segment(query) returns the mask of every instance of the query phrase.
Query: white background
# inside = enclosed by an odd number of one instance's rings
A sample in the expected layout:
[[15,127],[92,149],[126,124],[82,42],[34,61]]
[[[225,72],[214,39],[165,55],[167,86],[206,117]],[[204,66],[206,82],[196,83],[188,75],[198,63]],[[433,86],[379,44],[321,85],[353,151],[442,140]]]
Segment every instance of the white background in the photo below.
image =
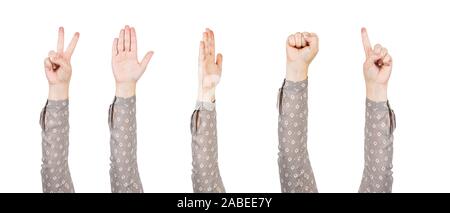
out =
[[114,83],[111,67],[111,47],[113,39],[126,23],[136,27],[140,58],[149,50],[154,50],[155,54],[137,88],[138,156],[141,178],[146,192],[191,192],[191,140],[189,124],[196,97],[198,44],[205,26],[215,30],[217,49],[224,54],[223,76],[217,91],[217,102],[220,169],[227,192],[280,192],[277,159],[277,124],[276,95],[284,77],[285,65],[285,38],[296,31],[315,31],[320,37],[320,51],[310,67],[309,84],[309,153],[320,192],[356,192],[359,186],[363,165],[363,141],[365,88],[362,71],[364,56],[360,35],[360,27],[367,26],[372,44],[380,43],[388,48],[393,57],[394,67],[389,86],[389,100],[398,117],[394,143],[394,192],[446,192],[450,191],[449,80],[450,75],[448,63],[450,44],[448,1],[299,1],[205,1],[130,1],[30,1],[0,1],[0,96],[0,192],[41,192],[40,164],[41,160],[41,130],[38,123],[40,110],[45,104],[48,88],[43,66],[43,61],[49,51],[56,48],[58,26],[64,26],[66,30],[66,45],[74,32],[80,32],[81,36],[72,60],[73,70],[70,92],[70,166],[76,192],[110,192],[109,173],[109,129],[107,123],[107,111],[114,95]]

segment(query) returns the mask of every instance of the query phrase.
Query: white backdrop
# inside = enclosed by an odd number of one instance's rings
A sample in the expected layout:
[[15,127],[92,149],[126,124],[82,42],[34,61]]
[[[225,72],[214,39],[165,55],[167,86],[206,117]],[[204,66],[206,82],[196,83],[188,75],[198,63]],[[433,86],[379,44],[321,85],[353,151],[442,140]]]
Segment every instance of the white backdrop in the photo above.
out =
[[138,156],[141,178],[146,192],[191,192],[191,146],[189,124],[197,93],[197,65],[198,45],[205,26],[215,30],[217,49],[224,54],[223,76],[217,91],[217,101],[219,148],[219,162],[224,183],[228,192],[280,192],[277,161],[277,123],[276,96],[285,74],[285,40],[289,33],[300,31],[315,31],[320,37],[320,51],[310,67],[309,82],[309,146],[310,156],[320,192],[357,192],[363,168],[363,141],[365,89],[362,71],[364,56],[360,35],[360,26],[367,26],[372,44],[380,43],[388,48],[393,57],[394,67],[389,85],[389,100],[398,117],[394,143],[394,192],[450,192],[450,138],[449,134],[450,104],[448,97],[450,72],[448,62],[450,43],[448,1],[391,1],[387,0],[367,1],[261,1],[186,1],[180,0],[148,1],[85,1],[18,0],[14,1],[0,1],[0,97],[0,192],[41,192],[40,164],[41,160],[41,130],[38,123],[40,111],[46,101],[48,88],[43,66],[43,61],[49,51],[56,48],[58,26],[66,27],[66,45],[75,31],[81,32],[81,36],[72,60],[73,70],[70,91],[70,166],[76,192],[110,192],[109,173],[109,129],[107,123],[107,111],[114,95],[114,81],[111,69],[111,47],[113,39],[126,23],[136,27],[140,57],[148,50],[154,50],[155,54],[137,88]]

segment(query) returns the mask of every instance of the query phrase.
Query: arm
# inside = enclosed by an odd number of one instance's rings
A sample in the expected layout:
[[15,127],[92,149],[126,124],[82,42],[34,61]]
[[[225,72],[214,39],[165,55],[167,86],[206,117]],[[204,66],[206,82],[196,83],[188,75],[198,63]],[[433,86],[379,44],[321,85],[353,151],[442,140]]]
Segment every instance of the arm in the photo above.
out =
[[218,161],[217,132],[216,125],[215,96],[215,87],[219,82],[222,70],[222,54],[217,54],[217,60],[215,60],[214,33],[208,29],[203,33],[203,39],[200,43],[199,58],[199,89],[196,108],[191,117],[192,149],[192,179],[194,192],[225,192],[219,170]]
[[113,72],[116,83],[116,92],[114,100],[110,106],[109,113],[110,140],[111,158],[110,171],[111,189],[113,193],[132,193],[143,192],[142,184],[139,176],[136,153],[137,151],[136,125],[136,100],[135,91],[137,82],[144,72],[154,52],[149,52],[140,63],[137,59],[137,45],[135,29],[127,26],[120,33],[119,38],[114,39],[112,54],[112,62]]
[[308,91],[308,84],[307,75],[309,66],[318,51],[318,37],[312,33],[297,33],[288,37],[286,48],[287,48],[287,63],[286,78],[279,93],[279,118],[278,127],[279,147],[278,160],[281,186],[282,192],[317,192],[317,189],[312,168],[310,164],[307,146]]
[[74,189],[68,164],[69,134],[69,127],[68,92],[72,69],[71,67],[70,60],[76,45],[79,37],[79,33],[75,34],[65,53],[64,50],[64,30],[61,26],[59,30],[59,36],[57,48],[57,52],[51,51],[44,62],[45,71],[49,86],[49,92],[47,102],[41,113],[40,119],[40,123],[42,130],[42,162],[41,171],[43,192],[74,192]]
[[392,174],[393,142],[393,132],[395,128],[395,115],[389,104],[387,97],[387,90],[388,82],[392,69],[392,58],[388,53],[387,49],[378,44],[372,49],[367,33],[366,29],[362,28],[362,33],[363,43],[366,55],[366,60],[364,64],[364,74],[366,85],[366,90],[365,141],[364,149],[365,157],[364,170],[359,192],[391,192],[393,180]]

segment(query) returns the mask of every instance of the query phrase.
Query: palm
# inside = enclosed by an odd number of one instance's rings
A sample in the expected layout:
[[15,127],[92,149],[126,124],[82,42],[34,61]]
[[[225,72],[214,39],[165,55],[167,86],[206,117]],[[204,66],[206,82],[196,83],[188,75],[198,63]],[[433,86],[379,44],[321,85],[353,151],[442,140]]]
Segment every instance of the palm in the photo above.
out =
[[59,67],[59,68],[55,70],[51,70],[54,69],[50,67],[46,69],[46,76],[48,80],[49,84],[59,84],[64,83],[70,81],[71,75],[71,67],[69,63],[68,65],[70,66],[64,67]]
[[368,81],[380,84],[386,84],[388,81],[390,77],[391,69],[391,65],[382,65],[381,67],[369,60],[365,60],[367,61],[364,64],[364,73]]
[[214,61],[214,57],[207,57],[207,59],[203,61],[200,62],[200,70],[203,89],[216,87],[220,80],[221,73],[221,69]]
[[116,82],[123,82],[136,81],[140,78],[144,71],[145,70],[142,70],[141,66],[138,61],[137,58],[130,55],[120,55],[116,57],[116,59],[112,61],[113,71],[115,78]]
[[112,52],[112,63],[113,73],[117,84],[118,83],[133,83],[137,82],[144,72],[153,54],[153,51],[148,52],[144,57],[141,62],[138,61],[137,54],[137,42],[135,29],[128,26],[123,29],[120,32],[119,38],[115,38],[113,43]]
[[211,30],[207,29],[207,30],[204,34],[203,39],[200,44],[199,57],[199,82],[203,90],[210,90],[216,87],[220,80],[222,69],[222,55],[217,53],[217,60],[215,53],[215,47],[214,34]]

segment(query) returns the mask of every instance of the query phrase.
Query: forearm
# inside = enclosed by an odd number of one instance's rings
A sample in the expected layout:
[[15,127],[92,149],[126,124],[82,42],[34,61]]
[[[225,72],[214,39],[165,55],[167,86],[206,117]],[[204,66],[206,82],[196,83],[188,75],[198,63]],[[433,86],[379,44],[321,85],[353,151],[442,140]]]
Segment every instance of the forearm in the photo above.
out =
[[143,192],[143,188],[140,179],[138,169],[136,151],[137,153],[136,122],[136,96],[132,96],[127,98],[115,97],[113,102],[110,106],[109,113],[109,123],[111,136],[110,138],[111,160],[110,169],[111,189],[113,193],[132,193]]
[[225,192],[225,191],[219,171],[218,160],[217,129],[216,128],[216,112],[214,103],[208,102],[197,102],[196,108],[191,117],[192,149],[192,179],[194,192]]
[[285,80],[279,94],[279,118],[278,127],[279,147],[278,160],[282,192],[317,192],[314,176],[310,163],[307,147],[307,129],[308,107],[308,82],[306,78],[304,81],[297,82]]
[[391,109],[388,101],[376,102],[366,98],[365,133],[365,139],[364,152],[365,159],[363,176],[359,191],[360,192],[391,192],[393,180],[392,174],[393,142],[393,134],[395,127],[395,115],[392,109]]
[[63,83],[61,84],[51,84],[49,85],[48,100],[67,100],[69,95],[69,83]]
[[387,100],[387,84],[383,84],[371,83],[367,82],[366,85],[366,97],[370,100],[377,102],[386,102]]
[[60,100],[58,101],[48,100],[46,105],[41,112],[40,123],[42,130],[42,167],[41,169],[43,192],[74,192],[74,189],[68,164],[69,140],[69,121],[68,100]]

